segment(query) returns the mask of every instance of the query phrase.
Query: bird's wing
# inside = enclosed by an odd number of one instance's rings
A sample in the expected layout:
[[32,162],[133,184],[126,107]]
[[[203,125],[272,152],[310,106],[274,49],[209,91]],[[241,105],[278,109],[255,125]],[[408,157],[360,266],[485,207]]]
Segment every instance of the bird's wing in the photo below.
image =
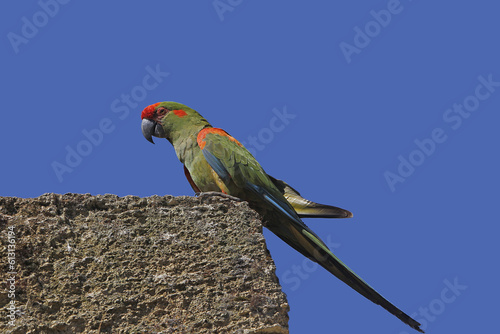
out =
[[283,215],[275,222],[269,222],[266,226],[274,233],[288,244],[305,256],[318,263],[352,288],[373,302],[380,305],[411,327],[420,331],[420,324],[388,301],[370,286],[335,256],[315,233],[304,224],[288,201],[284,197],[249,151],[235,139],[223,130],[215,128],[208,128],[201,131],[198,137],[198,144],[202,150],[204,156],[211,167],[224,182],[233,182],[240,188],[253,193],[258,198]]
[[222,129],[214,128],[207,128],[202,130],[198,136],[198,143],[206,160],[222,181],[226,183],[232,182],[240,189],[248,191],[292,219],[303,224],[300,220],[293,208],[274,185],[260,165],[246,148],[235,139]]
[[282,180],[280,180],[268,175],[271,180],[293,207],[301,219],[302,218],[349,218],[353,216],[350,211],[337,207],[313,202],[302,197],[298,191]]

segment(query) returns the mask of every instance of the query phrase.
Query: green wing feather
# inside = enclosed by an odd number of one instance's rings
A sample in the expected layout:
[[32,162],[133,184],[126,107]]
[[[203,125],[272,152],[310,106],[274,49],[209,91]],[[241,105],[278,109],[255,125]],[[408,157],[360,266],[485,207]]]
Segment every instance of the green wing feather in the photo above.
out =
[[230,194],[246,200],[265,202],[268,208],[274,208],[276,220],[268,222],[266,226],[274,233],[288,244],[308,258],[318,263],[345,283],[371,301],[380,305],[411,327],[422,332],[419,328],[420,324],[388,301],[371,287],[336,257],[319,237],[303,223],[291,205],[247,149],[240,145],[232,138],[215,133],[208,133],[205,138],[205,145],[202,151],[210,165],[227,185],[231,192]]
[[303,198],[299,192],[288,184],[282,180],[280,180],[268,175],[271,180],[293,207],[301,219],[302,218],[349,218],[353,216],[350,211],[334,206],[316,203],[307,199]]

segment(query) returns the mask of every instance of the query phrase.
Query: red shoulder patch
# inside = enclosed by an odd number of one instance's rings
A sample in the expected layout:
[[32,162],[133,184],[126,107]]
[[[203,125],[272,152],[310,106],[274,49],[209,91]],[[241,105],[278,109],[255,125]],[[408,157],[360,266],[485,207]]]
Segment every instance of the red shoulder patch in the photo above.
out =
[[172,112],[177,116],[181,118],[187,115],[187,113],[183,110],[173,110]]
[[156,107],[161,103],[159,102],[148,106],[143,110],[141,115],[141,119],[147,118],[148,119],[153,119]]
[[205,139],[208,134],[214,134],[227,137],[232,141],[236,143],[238,146],[242,147],[243,145],[237,140],[233,137],[231,136],[225,131],[219,128],[203,128],[198,134],[197,138],[197,142],[200,148],[203,149],[206,144]]

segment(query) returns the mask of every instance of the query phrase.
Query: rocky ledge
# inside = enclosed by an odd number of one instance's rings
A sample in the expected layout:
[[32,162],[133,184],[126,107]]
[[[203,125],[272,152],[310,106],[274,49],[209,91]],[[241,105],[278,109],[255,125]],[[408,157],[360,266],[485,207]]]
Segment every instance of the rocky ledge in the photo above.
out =
[[114,195],[46,194],[36,198],[0,197],[0,242],[1,248],[0,279],[3,285],[0,295],[1,320],[0,332],[12,333],[288,333],[288,303],[275,274],[275,266],[266,246],[259,217],[246,203],[215,196],[197,198],[189,197],[155,196],[144,198],[131,196],[119,197]]

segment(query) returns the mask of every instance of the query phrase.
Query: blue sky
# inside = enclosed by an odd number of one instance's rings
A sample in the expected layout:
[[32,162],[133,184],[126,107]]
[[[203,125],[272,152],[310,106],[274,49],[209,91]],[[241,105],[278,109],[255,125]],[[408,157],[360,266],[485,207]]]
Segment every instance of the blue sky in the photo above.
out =
[[[284,179],[312,200],[344,207],[354,213],[352,220],[306,220],[307,224],[324,239],[341,259],[389,300],[424,323],[428,333],[482,333],[497,329],[498,303],[498,221],[500,88],[499,5],[491,1],[399,1],[313,2],[223,0],[207,1],[88,2],[44,0],[37,2],[11,2],[0,10],[2,111],[0,126],[1,153],[0,196],[36,197],[44,193],[81,193],[149,196],[154,194],[193,195],[171,146],[165,140],[151,146],[140,132],[140,112],[148,104],[168,100],[181,102],[201,112],[214,126],[223,128],[248,146],[269,174]],[[290,305],[290,333],[415,333],[393,316],[362,297],[324,270],[315,266],[267,231],[266,238]]]

